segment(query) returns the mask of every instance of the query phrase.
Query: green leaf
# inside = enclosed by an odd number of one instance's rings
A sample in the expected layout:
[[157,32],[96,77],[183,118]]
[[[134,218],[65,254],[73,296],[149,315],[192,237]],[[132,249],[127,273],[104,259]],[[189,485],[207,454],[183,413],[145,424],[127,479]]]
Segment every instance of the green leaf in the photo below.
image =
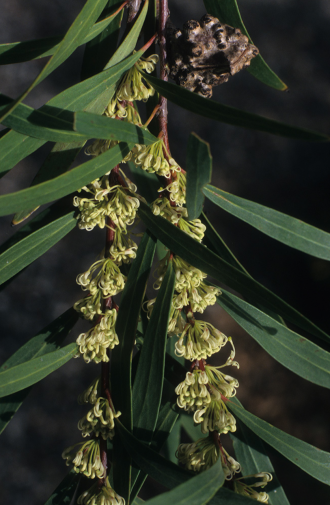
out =
[[251,305],[232,294],[222,289],[222,295],[216,299],[218,304],[253,338],[275,359],[288,369],[307,380],[321,386],[330,388],[330,353],[321,348],[300,335],[289,329]]
[[314,478],[326,484],[330,485],[330,453],[321,450],[286,433],[253,415],[243,408],[236,398],[232,398],[226,405],[232,410],[236,416],[258,436],[289,460]]
[[[120,307],[116,324],[116,329],[119,339],[119,345],[112,350],[111,373],[111,382],[115,409],[122,411],[121,420],[130,431],[133,427],[132,412],[131,369],[132,354],[136,335],[137,324],[152,263],[156,245],[156,239],[147,231],[144,235],[139,246],[136,258],[131,266],[124,290],[121,296]],[[119,438],[114,437],[114,479],[116,491],[127,501],[130,494],[130,460],[126,452],[122,448]]]
[[52,372],[59,368],[72,358],[77,351],[77,345],[72,343],[63,348],[53,352],[48,353],[44,356],[35,358],[18,365],[12,367],[7,370],[0,372],[0,397],[6,396],[21,390],[41,380]]
[[147,442],[151,442],[152,436],[155,429],[158,417],[163,388],[167,334],[175,282],[175,274],[173,269],[172,262],[170,262],[156,300],[144,339],[133,388],[133,414],[134,434],[141,440]]
[[86,112],[76,112],[74,115],[74,127],[75,131],[88,137],[89,138],[104,139],[117,140],[127,142],[131,142],[148,145],[157,141],[157,138],[152,135],[148,130],[125,121],[119,121],[115,119]]
[[209,144],[201,139],[195,134],[191,133],[188,140],[186,165],[187,167],[186,201],[189,220],[193,220],[199,217],[203,209],[204,197],[202,191],[204,186],[210,183],[212,172],[212,159]]
[[148,74],[142,72],[145,79],[163,96],[175,104],[185,109],[205,117],[228,124],[269,133],[282,136],[301,140],[316,141],[329,141],[330,136],[286,124],[221,104],[213,100],[208,99],[177,85],[167,82],[161,80]]
[[200,430],[200,426],[196,426],[194,423],[193,418],[191,415],[183,414],[181,417],[181,425],[188,435],[192,440],[194,442],[203,437]]
[[164,454],[167,459],[176,464],[178,464],[178,461],[176,457],[176,451],[181,441],[181,424],[180,419],[179,419],[174,426],[169,436],[166,441],[166,443],[164,447]]
[[[173,407],[173,402],[169,400],[161,407],[158,418],[157,423],[156,429],[153,436],[151,447],[158,452],[159,452],[168,438],[169,434],[170,436],[179,416],[175,408],[176,404]],[[132,489],[130,498],[132,501],[136,497],[140,490],[148,475],[148,474],[142,471],[138,471],[136,481],[132,480]]]
[[[171,489],[190,480],[193,474],[189,473],[163,457],[145,445],[140,442],[130,433],[129,433],[117,419],[116,424],[119,434],[123,444],[132,457],[144,472],[167,488]],[[211,505],[254,505],[256,500],[252,500],[227,489],[221,488],[216,494],[208,503]],[[223,477],[218,480],[218,485],[221,486],[223,482]]]
[[[77,321],[79,316],[73,308],[70,309],[57,318],[49,325],[40,331],[36,336],[31,339],[10,357],[0,368],[0,372],[8,370],[8,369],[49,353],[58,349]],[[28,394],[31,388],[27,388],[0,399],[0,433],[4,430]]]
[[46,142],[39,139],[31,138],[12,130],[9,130],[6,134],[0,138],[0,177],[2,177],[8,173],[10,169],[20,161],[41,147]]
[[48,208],[36,219],[36,223],[31,222],[26,226],[22,228],[7,242],[1,247],[0,262],[0,285],[42,255],[60,240],[75,227],[77,222],[72,211],[64,215],[63,212],[59,213],[58,209],[54,209]]
[[191,478],[186,482],[176,487],[172,490],[155,497],[145,503],[152,505],[167,505],[170,503],[174,503],[177,505],[203,505],[209,502],[224,482],[224,476],[220,460],[209,469]]
[[[114,67],[113,67],[69,88],[50,100],[45,106],[57,107],[59,110],[64,109],[69,109],[73,112],[83,110],[99,114],[102,114],[114,91],[116,84],[126,70],[127,71],[140,58],[144,51],[138,51],[136,53]],[[0,139],[0,165],[3,175],[20,161],[43,145],[45,141],[25,136],[12,130]],[[42,106],[38,112],[42,111]]]
[[68,172],[48,181],[29,188],[5,195],[0,197],[0,215],[7,215],[22,210],[28,209],[58,199],[75,191],[111,170],[115,166],[120,163],[134,145],[135,144],[120,144],[116,146],[91,160],[76,167]]
[[101,13],[108,0],[88,0],[60,43],[57,49],[41,71],[32,83],[23,94],[3,111],[0,120],[1,123],[10,114],[14,111],[14,110],[30,92],[36,86],[41,82],[60,65],[67,59],[84,40],[90,29]]
[[63,480],[55,490],[45,504],[46,505],[70,505],[80,480],[81,476],[73,471],[71,471]]
[[[203,213],[202,218],[203,225],[206,225],[206,229],[203,242],[204,244],[228,263],[240,270],[250,277],[252,277],[238,260],[219,234],[216,231],[210,222]],[[256,304],[261,310],[275,319],[285,326],[285,324],[282,318],[272,310],[268,308],[263,306],[260,302]],[[247,301],[254,303],[253,299],[248,297]]]
[[133,176],[133,180],[136,185],[138,189],[138,193],[146,199],[150,203],[159,197],[157,192],[161,185],[156,175],[152,173],[148,173],[140,168],[135,166],[134,162],[128,162],[128,164],[130,171]]
[[[79,112],[74,114],[70,111],[63,110],[45,105],[39,111],[23,104],[21,104],[16,107],[15,111],[4,120],[3,124],[22,134],[52,142],[63,142],[67,143],[85,141],[90,138],[99,138],[123,141],[132,141],[136,143],[147,144],[154,143],[157,139],[146,129],[141,128],[125,121],[119,123],[118,120],[86,112]],[[7,101],[3,94],[0,98],[0,100]]]
[[147,13],[149,4],[149,0],[145,0],[144,5],[131,30],[130,31],[109,61],[105,68],[108,68],[120,62],[130,54],[135,48]]
[[[86,44],[82,65],[81,76],[82,81],[102,71],[109,60],[109,54],[113,53],[117,45],[122,20],[124,12],[123,6],[122,4],[116,12],[120,10],[119,14],[113,22],[106,26],[102,32],[92,40]],[[102,13],[102,17],[104,17],[114,9],[118,4],[118,0],[108,0],[106,7]]]
[[247,275],[231,265],[207,248],[193,239],[166,220],[159,216],[154,216],[145,203],[141,202],[139,210],[139,216],[154,235],[174,253],[178,255],[197,268],[221,282],[225,283],[229,286],[245,296],[253,299],[255,303],[260,303],[286,318],[298,326],[308,331],[319,338],[328,341],[330,337],[310,321],[283,300],[269,290]]
[[234,433],[230,433],[230,437],[232,438],[236,458],[240,464],[242,475],[247,476],[254,475],[263,472],[268,472],[273,476],[273,480],[268,484],[265,490],[269,496],[269,505],[290,505],[285,493],[276,475],[272,464],[267,454],[262,440],[257,436],[247,427],[241,421],[237,420],[238,431]]
[[272,209],[236,196],[209,185],[206,185],[203,190],[204,195],[211,201],[226,211],[251,225],[260,231],[283,243],[313,256],[323,259],[330,260],[330,234],[287,215]]
[[[73,162],[77,155],[86,141],[66,144],[60,143],[55,144],[29,186],[32,187],[54,178],[66,172]],[[27,210],[25,209],[15,214],[14,218],[12,220],[12,225],[17,225],[26,219],[40,207],[38,205],[37,207],[31,208]]]
[[[55,36],[55,37],[19,42],[0,44],[0,65],[5,65],[24,62],[53,55],[58,48],[63,39],[63,36]],[[94,24],[80,45],[87,43],[102,33],[115,18],[118,14],[118,10]]]
[[[235,0],[204,0],[205,7],[208,13],[218,18],[222,22],[240,29],[242,33],[248,37],[251,43],[253,43],[247,31],[238,8],[237,1]],[[288,89],[287,85],[282,81],[279,78],[269,67],[260,54],[252,60],[250,65],[247,69],[252,75],[265,84],[281,91],[284,91]]]
[[[59,142],[76,142],[89,139],[88,137],[73,131],[73,113],[69,111],[65,111],[45,105],[40,110],[36,110],[24,104],[19,104],[12,113],[3,120],[4,125],[18,132],[31,137],[39,138],[46,141]],[[1,101],[0,112],[6,107],[2,104],[9,100],[3,95],[0,97]]]

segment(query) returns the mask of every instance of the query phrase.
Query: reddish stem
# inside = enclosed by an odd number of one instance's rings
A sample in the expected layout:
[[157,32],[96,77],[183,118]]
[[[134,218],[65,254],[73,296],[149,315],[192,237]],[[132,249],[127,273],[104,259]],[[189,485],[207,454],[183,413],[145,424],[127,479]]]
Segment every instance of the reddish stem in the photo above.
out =
[[[167,62],[166,37],[166,23],[169,16],[168,4],[168,0],[160,0],[159,5],[159,15],[158,36],[160,48],[160,78],[164,81],[168,81],[168,76],[166,64]],[[158,117],[159,119],[159,126],[160,130],[163,134],[163,138],[164,144],[170,156],[170,150],[168,138],[167,123],[167,101],[164,97],[160,96],[159,103],[160,108]]]

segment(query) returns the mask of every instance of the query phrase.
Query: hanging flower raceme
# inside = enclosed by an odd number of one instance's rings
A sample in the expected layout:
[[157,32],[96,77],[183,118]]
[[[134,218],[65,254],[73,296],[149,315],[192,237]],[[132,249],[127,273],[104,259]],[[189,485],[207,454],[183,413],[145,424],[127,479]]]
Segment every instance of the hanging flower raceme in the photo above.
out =
[[108,217],[113,221],[116,226],[124,230],[129,226],[133,224],[136,217],[136,213],[140,203],[138,199],[129,195],[125,189],[119,186],[109,187],[101,187],[95,193],[92,199],[75,197],[73,203],[79,209],[80,213],[78,217],[79,222],[78,225],[80,229],[86,229],[88,232],[98,226],[102,229],[106,226],[106,218]]
[[140,100],[146,101],[149,97],[154,95],[155,91],[153,87],[148,83],[145,80],[139,70],[144,70],[148,73],[150,73],[154,70],[155,66],[158,61],[158,55],[152,55],[147,58],[141,58],[123,77],[116,91],[116,98],[121,101],[125,100],[129,101]]
[[93,360],[95,363],[108,362],[109,358],[107,354],[107,349],[112,349],[119,344],[118,336],[115,331],[115,325],[117,317],[117,311],[114,309],[107,309],[104,315],[98,324],[97,324],[86,333],[83,333],[79,335],[76,341],[79,348],[79,353],[75,357],[82,355],[85,362],[88,363]]
[[180,171],[175,170],[176,176],[174,180],[168,185],[164,188],[161,187],[157,192],[164,192],[165,190],[169,193],[169,197],[171,201],[175,203],[176,205],[181,206],[185,205],[186,201],[186,176],[182,173],[180,168]]
[[87,403],[94,405],[100,395],[100,377],[96,377],[91,384],[83,393],[78,396],[78,403],[82,405],[82,404]]
[[215,444],[211,435],[205,438],[202,438],[191,444],[180,444],[177,450],[176,455],[179,461],[187,470],[191,470],[197,472],[201,472],[207,470],[215,464],[219,458],[220,452],[219,446]]
[[122,265],[122,263],[128,263],[136,257],[137,244],[127,236],[126,237],[127,232],[123,231],[119,228],[115,229],[114,239],[112,244],[110,248],[110,254],[113,259],[118,265]]
[[105,116],[112,118],[120,119],[130,123],[142,127],[142,121],[137,109],[136,110],[132,103],[133,102],[121,101],[115,96],[111,101],[105,111]]
[[175,391],[178,396],[177,403],[179,407],[184,409],[189,412],[206,407],[211,401],[211,397],[207,387],[208,382],[208,378],[205,372],[198,369],[191,372],[187,372],[185,380],[176,387]]
[[73,308],[82,315],[83,318],[92,321],[96,315],[103,315],[103,307],[102,309],[103,302],[102,293],[99,289],[94,295],[90,295],[84,298],[79,300],[74,304]]
[[204,434],[210,431],[216,431],[225,434],[229,432],[236,432],[236,421],[233,415],[228,410],[221,396],[221,394],[216,391],[212,391],[211,396],[211,402],[206,406],[196,411],[194,415],[194,422],[197,424],[201,424],[201,430]]
[[200,219],[195,219],[191,221],[187,220],[188,216],[188,212],[186,208],[177,206],[175,207],[172,206],[168,198],[160,197],[152,203],[151,208],[154,215],[159,215],[172,223],[196,240],[200,242],[202,241],[206,227],[204,224],[202,224]]
[[160,139],[155,142],[147,146],[139,144],[135,145],[132,150],[132,159],[137,167],[139,167],[149,173],[155,173],[160,176],[170,178],[172,171],[176,172],[181,170],[173,158],[167,156],[167,159],[164,154],[165,147],[162,139]]
[[94,484],[91,488],[80,495],[77,501],[78,505],[125,505],[125,500],[114,491],[111,487],[108,478],[107,478],[104,486],[100,487],[99,483]]
[[[236,395],[236,389],[239,385],[238,380],[228,375],[223,374],[219,369],[223,367],[214,367],[209,365],[205,365],[205,372],[207,376],[209,386],[212,391],[216,390],[217,391],[227,398],[230,398]],[[226,364],[222,366],[227,366]]]
[[230,456],[229,456],[228,452],[224,449],[222,445],[220,447],[220,452],[221,462],[225,477],[226,480],[231,480],[234,476],[236,473],[240,473],[241,470],[240,465],[235,459]]
[[82,442],[69,447],[62,453],[62,457],[66,460],[66,466],[73,464],[73,468],[76,473],[81,473],[87,477],[93,479],[96,477],[100,479],[104,478],[106,474],[105,469],[101,461],[100,454],[100,447],[99,440],[93,439],[86,442]]
[[188,320],[182,333],[175,345],[175,354],[180,357],[184,357],[186,359],[191,361],[205,359],[217,352],[227,343],[228,339],[225,335],[209,323],[197,320]]
[[126,278],[121,272],[117,264],[110,258],[104,258],[94,263],[86,272],[85,272],[77,276],[76,280],[77,284],[81,286],[82,290],[89,291],[91,295],[95,295],[101,289],[103,298],[107,298],[111,296],[114,296],[124,289]]
[[102,437],[104,440],[109,439],[111,440],[114,436],[114,419],[120,417],[121,412],[114,413],[107,399],[102,397],[99,397],[93,407],[78,423],[78,429],[82,431],[82,436],[85,437],[94,434],[98,437]]
[[[266,492],[258,492],[254,489],[259,487],[264,488],[273,478],[271,474],[266,472],[262,472],[257,474],[233,479],[234,491],[239,494],[252,498],[264,504],[268,504],[269,497]],[[249,479],[251,478],[261,478],[262,480],[253,484],[249,484],[245,483],[242,479]]]

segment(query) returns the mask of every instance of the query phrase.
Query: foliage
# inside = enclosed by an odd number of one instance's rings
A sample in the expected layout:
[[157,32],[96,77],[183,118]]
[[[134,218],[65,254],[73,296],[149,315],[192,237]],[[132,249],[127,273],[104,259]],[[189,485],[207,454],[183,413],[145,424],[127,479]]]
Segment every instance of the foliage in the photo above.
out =
[[[121,6],[116,0],[88,0],[64,37],[0,45],[0,64],[16,63],[49,56],[46,65],[22,95],[15,100],[0,94],[0,122],[7,127],[0,138],[1,176],[49,141],[53,148],[30,187],[0,197],[0,215],[15,214],[13,224],[27,220],[43,203],[51,205],[33,217],[0,249],[0,283],[7,283],[77,226],[86,234],[98,227],[104,230],[105,246],[97,261],[77,277],[77,284],[87,293],[68,310],[13,354],[0,368],[0,431],[4,430],[34,385],[74,357],[99,364],[99,374],[78,401],[87,404],[86,414],[77,424],[85,439],[63,451],[63,457],[73,469],[49,498],[47,504],[78,503],[87,505],[143,502],[138,495],[148,475],[169,490],[149,500],[150,504],[251,504],[253,499],[274,505],[289,503],[272,465],[263,441],[321,483],[330,484],[330,455],[279,430],[245,410],[235,397],[239,382],[228,373],[228,367],[238,367],[233,340],[196,315],[217,303],[277,361],[299,376],[322,387],[330,388],[330,355],[326,349],[330,336],[281,298],[251,277],[202,212],[205,199],[287,246],[324,260],[330,259],[330,235],[295,218],[211,186],[212,158],[208,143],[193,133],[189,136],[185,169],[171,156],[167,125],[167,100],[198,115],[227,124],[304,141],[329,141],[328,135],[293,126],[230,107],[167,81],[164,32],[167,8],[166,0],[125,1]],[[22,103],[29,93],[84,43],[83,81],[63,91],[37,110]],[[249,36],[243,23],[236,0],[204,0],[206,12]],[[283,92],[287,87],[258,53],[249,68],[251,74],[265,84]],[[80,315],[92,325],[73,342],[62,345]],[[71,169],[74,159],[89,140],[85,153],[90,159]],[[232,438],[236,461],[221,444],[229,432]],[[139,219],[143,225],[142,240],[137,240],[130,227]],[[161,69],[157,72],[156,38],[151,28],[157,26]],[[118,43],[123,13],[128,7],[128,16],[122,41]],[[206,360],[218,352],[222,365],[214,368]],[[149,120],[144,124],[139,115],[145,101]],[[71,194],[73,206],[55,202]],[[192,442],[180,444],[182,427]],[[197,25],[185,26],[191,36]],[[219,287],[224,284],[241,297]],[[158,294],[150,295],[149,283]],[[208,274],[216,284],[205,281]],[[144,35],[144,47],[137,41]],[[204,17],[201,26],[211,21]],[[96,253],[104,246],[97,244]]]

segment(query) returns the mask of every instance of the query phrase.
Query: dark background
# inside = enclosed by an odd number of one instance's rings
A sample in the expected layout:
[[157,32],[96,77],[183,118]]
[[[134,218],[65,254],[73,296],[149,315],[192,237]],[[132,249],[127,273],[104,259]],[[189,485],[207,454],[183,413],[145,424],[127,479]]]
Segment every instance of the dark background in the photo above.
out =
[[[263,86],[245,70],[214,91],[214,98],[226,104],[268,117],[325,133],[329,133],[330,92],[329,37],[330,6],[328,0],[266,0],[240,0],[242,16],[254,42],[270,66],[291,89],[287,94]],[[191,130],[210,142],[213,159],[213,184],[234,194],[284,212],[330,232],[329,173],[329,146],[325,144],[305,143],[237,128],[206,120],[169,104],[169,127],[172,155],[185,168],[186,144]],[[86,366],[81,360],[73,360],[36,386],[0,438],[1,468],[1,503],[43,504],[67,472],[60,454],[64,448],[81,439],[76,425],[86,409],[76,405],[76,397],[97,373],[95,365]],[[298,377],[273,360],[218,307],[207,310],[208,319],[225,333],[233,337],[241,367],[237,374],[240,381],[238,397],[247,409],[285,431],[326,451],[330,451],[328,391]],[[0,363],[82,296],[75,282],[75,276],[89,267],[103,246],[103,233],[96,231],[91,233],[75,230],[31,265],[0,294],[2,341]],[[304,314],[326,331],[330,333],[329,310],[330,264],[280,244],[208,203],[205,207],[210,219],[237,257],[254,277]],[[83,5],[81,0],[45,2],[41,0],[2,0],[1,5],[1,43],[56,35],[66,30]],[[330,503],[330,489],[309,477],[272,451],[275,468],[292,504]],[[79,49],[75,54],[31,93],[25,102],[36,108],[64,89],[76,83],[79,79],[83,50]],[[26,88],[45,64],[45,59],[34,62],[1,67],[1,92],[15,98]],[[27,187],[47,154],[50,146],[46,146],[22,162],[1,180],[1,195]],[[188,19],[199,19],[205,12],[202,0],[172,1],[170,6],[174,23],[179,27]],[[5,241],[14,231],[10,226],[11,217],[1,218],[1,242]],[[80,322],[66,342],[73,341],[84,326]]]

